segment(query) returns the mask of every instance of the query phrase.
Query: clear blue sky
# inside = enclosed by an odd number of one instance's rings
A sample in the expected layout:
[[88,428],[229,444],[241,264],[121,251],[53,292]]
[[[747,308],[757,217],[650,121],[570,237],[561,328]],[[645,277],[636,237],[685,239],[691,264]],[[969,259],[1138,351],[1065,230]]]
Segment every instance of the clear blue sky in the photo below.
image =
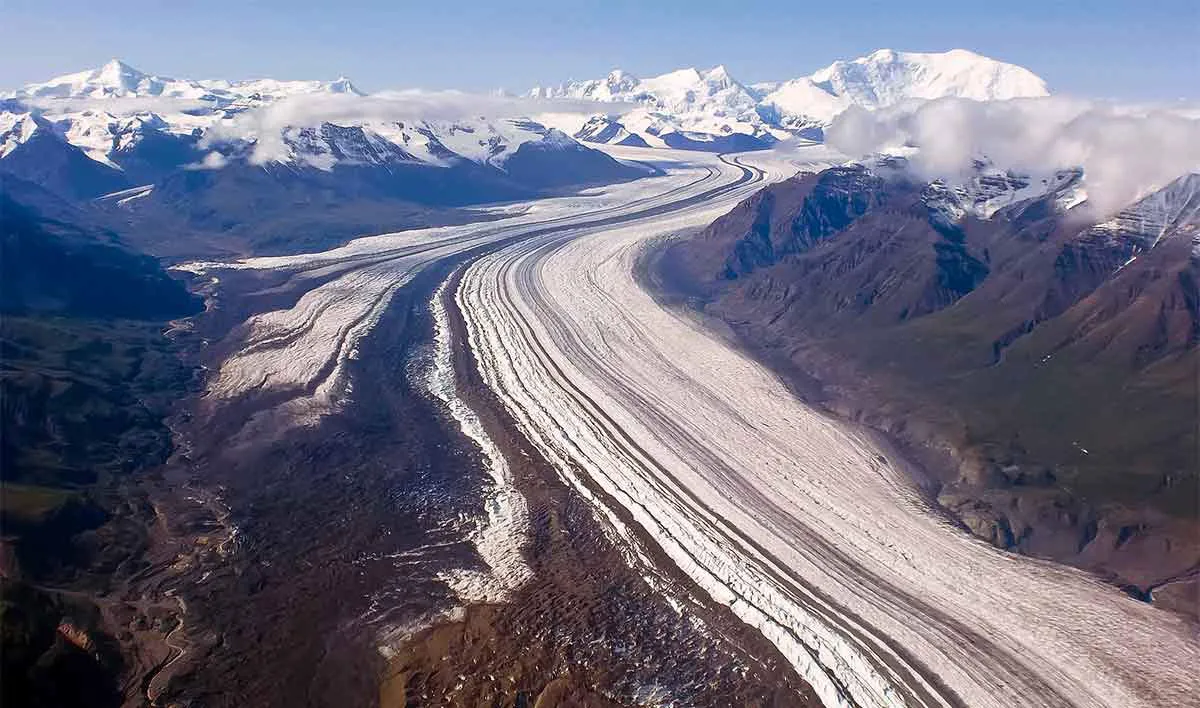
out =
[[333,78],[344,73],[366,90],[401,87],[522,90],[536,84],[600,76],[616,66],[644,76],[680,67],[724,64],[742,82],[790,78],[811,72],[838,58],[851,58],[882,47],[915,51],[937,51],[959,47],[1027,66],[1047,80],[1056,92],[1099,98],[1166,100],[1200,98],[1200,0],[1002,0],[941,2],[850,0],[694,0],[510,2],[503,0],[387,0],[324,2],[309,0],[188,1],[0,0],[0,88],[5,89],[120,58],[145,71],[186,78]]

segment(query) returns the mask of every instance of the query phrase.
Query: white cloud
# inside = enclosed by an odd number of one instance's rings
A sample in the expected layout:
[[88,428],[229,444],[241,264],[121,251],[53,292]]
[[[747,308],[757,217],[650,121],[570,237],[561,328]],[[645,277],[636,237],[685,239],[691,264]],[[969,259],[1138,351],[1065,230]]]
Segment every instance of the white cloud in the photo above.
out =
[[24,106],[58,114],[90,111],[103,112],[118,117],[152,113],[176,113],[211,109],[212,105],[199,100],[152,96],[150,97],[120,97],[16,98],[11,101]]
[[923,177],[952,179],[966,173],[975,159],[985,158],[998,167],[1027,173],[1082,166],[1090,206],[1101,214],[1110,213],[1184,174],[1200,169],[1200,120],[1194,107],[1128,106],[1056,97],[985,102],[954,98],[908,103],[874,112],[854,107],[838,117],[826,131],[827,142],[837,150],[856,156],[915,148],[909,162]]
[[[601,113],[619,115],[633,108],[631,104],[558,99],[535,99],[501,94],[474,94],[455,91],[433,91],[410,89],[382,91],[370,95],[323,93],[297,94],[240,112],[230,118],[212,112],[215,106],[200,100],[163,97],[19,98],[13,100],[26,108],[57,116],[90,111],[121,117],[156,113],[167,117],[168,122],[178,122],[187,112],[186,124],[206,128],[203,146],[209,146],[231,140],[254,140],[255,146],[250,160],[259,163],[288,158],[284,129],[314,127],[326,122],[344,125],[359,125],[372,122],[421,121],[453,121],[486,117],[493,120],[548,116],[564,119],[572,115],[585,116]],[[196,169],[214,169],[218,167],[214,161],[191,166]],[[568,118],[562,125],[573,123]]]
[[196,163],[186,165],[184,169],[195,170],[214,170],[224,168],[228,163],[228,159],[223,155],[216,151],[211,151],[205,155],[203,159]]
[[543,113],[618,113],[631,107],[620,104],[599,104],[587,101],[549,100],[463,93],[455,91],[404,90],[382,92],[366,96],[342,94],[308,94],[289,97],[238,115],[234,119],[217,124],[206,136],[207,143],[224,140],[255,139],[256,143],[252,161],[257,162],[286,159],[288,152],[283,138],[285,128],[313,127],[325,122],[343,125],[358,125],[374,122],[419,121],[451,121],[486,117],[493,120],[527,117]]

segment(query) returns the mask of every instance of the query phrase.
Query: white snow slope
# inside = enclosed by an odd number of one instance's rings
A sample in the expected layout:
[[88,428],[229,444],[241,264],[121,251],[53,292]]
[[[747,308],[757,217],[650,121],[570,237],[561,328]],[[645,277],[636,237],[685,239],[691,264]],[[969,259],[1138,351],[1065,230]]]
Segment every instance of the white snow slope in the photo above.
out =
[[749,86],[736,82],[721,65],[708,71],[685,69],[643,80],[617,69],[604,79],[568,82],[557,86],[533,88],[531,96],[634,103],[640,108],[619,119],[623,127],[654,145],[661,144],[657,137],[668,132],[694,132],[720,136],[734,133],[781,138],[804,130],[827,126],[837,115],[853,105],[869,108],[887,107],[906,100],[958,97],[984,101],[1049,95],[1045,82],[1027,69],[959,49],[938,53],[910,53],[884,49],[850,61],[839,61],[806,77]]

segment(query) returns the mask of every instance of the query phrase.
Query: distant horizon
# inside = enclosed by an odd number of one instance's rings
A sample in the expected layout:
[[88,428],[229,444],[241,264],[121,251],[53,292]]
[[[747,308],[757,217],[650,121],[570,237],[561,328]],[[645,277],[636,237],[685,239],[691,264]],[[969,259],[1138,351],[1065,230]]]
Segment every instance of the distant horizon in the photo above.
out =
[[[937,50],[916,50],[891,47],[881,47],[859,55],[835,58],[824,64],[787,76],[747,79],[740,75],[725,62],[705,63],[641,72],[633,71],[624,66],[614,66],[597,74],[586,76],[568,76],[555,80],[538,83],[519,89],[492,86],[492,90],[503,89],[522,93],[532,88],[554,86],[571,82],[603,79],[616,72],[621,72],[639,79],[649,79],[679,71],[694,70],[705,73],[723,67],[734,80],[746,86],[785,81],[809,75],[826,68],[838,61],[850,62],[883,51],[891,51],[901,54],[943,54],[953,51],[967,51],[986,58],[1018,66],[1022,65],[978,52],[967,47],[954,47]],[[162,72],[121,56],[113,56],[96,64],[50,75],[14,86],[0,87],[0,90],[15,90],[31,84],[45,83],[53,79],[75,74],[98,70],[113,62],[118,62],[129,68],[149,76],[179,80],[202,81],[216,80],[237,81],[269,80],[278,81],[327,81],[347,80],[360,90],[366,90],[354,76],[345,74],[313,76],[235,75],[187,75]],[[455,86],[418,87],[413,86],[387,85],[371,87],[371,91],[413,88],[427,88],[437,90],[463,90]]]
[[365,92],[396,88],[524,91],[535,86],[601,77],[617,67],[643,78],[682,68],[725,65],[734,77],[747,84],[804,76],[837,60],[852,59],[885,47],[899,51],[938,52],[961,48],[1028,69],[1044,79],[1054,93],[1101,99],[1174,101],[1200,99],[1200,54],[1193,39],[1200,11],[1183,0],[1167,0],[1136,8],[1118,0],[1042,2],[1015,0],[1002,7],[972,8],[949,2],[925,3],[920,11],[867,0],[854,6],[804,7],[778,1],[741,3],[736,14],[708,0],[650,5],[614,0],[599,8],[586,3],[529,1],[516,8],[464,0],[453,7],[401,6],[370,0],[332,15],[323,4],[274,0],[245,4],[218,0],[201,6],[164,7],[149,0],[128,0],[118,13],[82,0],[62,0],[51,14],[32,0],[10,0],[0,34],[7,56],[0,68],[0,86],[7,91],[69,73],[98,67],[115,57],[147,73],[180,78],[271,78],[286,80],[350,78]]
[[[521,87],[498,86],[486,89],[487,93],[502,91],[515,95],[523,95],[533,88],[556,86],[570,82],[602,79],[618,70],[639,79],[648,79],[683,70],[694,69],[703,73],[723,66],[734,80],[747,87],[769,83],[776,83],[810,75],[827,67],[837,61],[852,61],[879,51],[890,50],[898,53],[919,54],[940,54],[957,50],[965,50],[987,58],[1025,68],[1044,79],[1034,68],[976,51],[967,47],[953,47],[939,50],[927,49],[916,50],[891,47],[881,47],[855,56],[839,57],[818,66],[784,77],[746,79],[730,68],[728,62],[675,67],[647,72],[632,71],[623,66],[616,66],[591,76],[571,76]],[[234,82],[259,80],[288,81],[316,81],[331,82],[341,80],[349,81],[354,88],[365,94],[381,91],[411,89],[426,89],[438,91],[471,91],[453,86],[416,86],[390,85],[366,87],[354,76],[341,73],[334,75],[308,76],[236,75],[187,75],[163,72],[119,56],[114,56],[93,65],[51,74],[15,85],[0,85],[0,94],[68,75],[97,70],[114,61],[146,75],[160,78],[196,81],[222,80]],[[1180,97],[1173,99],[1167,98],[1145,101],[1161,104],[1200,102],[1200,97]],[[1047,81],[1048,87],[1052,94],[1064,94]],[[1098,100],[1120,100],[1114,97],[1086,97]],[[474,89],[477,94],[486,90]]]

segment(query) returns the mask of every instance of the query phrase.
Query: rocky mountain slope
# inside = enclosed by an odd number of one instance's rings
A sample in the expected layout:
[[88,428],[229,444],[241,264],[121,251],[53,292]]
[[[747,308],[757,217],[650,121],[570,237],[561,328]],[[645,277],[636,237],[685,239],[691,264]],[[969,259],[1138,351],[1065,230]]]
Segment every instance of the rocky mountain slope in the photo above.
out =
[[[0,368],[0,481],[4,485],[0,500],[0,652],[5,705],[121,705],[122,677],[134,681],[153,659],[126,646],[135,634],[147,636],[160,630],[131,606],[114,600],[130,577],[141,569],[155,514],[139,487],[139,476],[167,458],[172,443],[163,418],[170,402],[186,391],[191,378],[164,332],[168,319],[197,313],[202,306],[153,259],[135,252],[90,216],[33,184],[6,177],[0,190],[0,348],[3,352]],[[124,613],[124,622],[113,622],[114,613]]]
[[978,535],[1006,548],[1062,560],[1106,575],[1140,595],[1191,612],[1200,557],[1195,416],[1200,365],[1196,243],[1200,243],[1200,175],[1187,175],[1100,223],[1078,208],[1077,173],[1067,170],[1034,186],[1021,176],[981,173],[968,185],[925,184],[889,167],[850,166],[799,176],[761,191],[696,237],[672,247],[659,264],[665,278],[696,296],[805,390],[834,410],[884,430],[909,446],[936,476],[926,482],[943,506]]
[[5,276],[0,285],[0,308],[9,313],[138,319],[165,319],[197,310],[196,302],[176,280],[169,278],[155,259],[130,250],[115,234],[94,223],[91,218],[35,185],[8,177],[0,194],[0,217],[4,226],[0,233]]
[[720,151],[744,150],[765,147],[781,139],[797,137],[821,140],[823,128],[848,107],[883,108],[908,100],[959,97],[983,101],[1048,95],[1046,84],[1029,70],[959,49],[941,53],[909,53],[882,49],[865,57],[837,62],[812,74],[791,80],[747,85],[737,82],[722,65],[707,71],[684,69],[643,80],[617,69],[603,79],[567,82],[557,86],[533,88],[528,95],[535,98],[561,98],[632,104],[636,108],[618,117],[600,114],[591,118],[573,134],[582,141]]

